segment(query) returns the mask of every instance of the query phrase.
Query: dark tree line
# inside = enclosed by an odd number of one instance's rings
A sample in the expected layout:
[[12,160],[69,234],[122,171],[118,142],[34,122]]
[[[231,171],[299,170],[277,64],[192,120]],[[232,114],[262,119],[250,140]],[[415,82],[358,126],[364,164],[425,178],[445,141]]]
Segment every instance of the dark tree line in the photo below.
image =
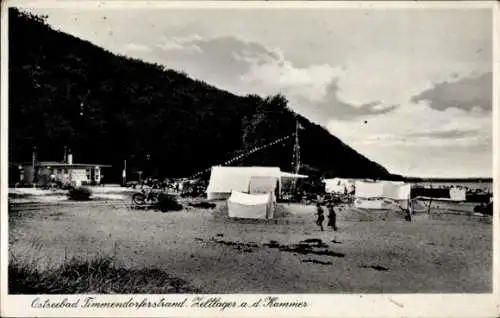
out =
[[[38,156],[42,161],[62,160],[64,145],[70,147],[77,162],[112,164],[114,168],[108,174],[108,180],[119,179],[125,158],[130,169],[142,169],[147,165],[157,176],[183,177],[224,161],[235,155],[278,138],[294,133],[296,117],[304,128],[300,133],[301,157],[306,172],[311,171],[326,176],[379,177],[389,174],[383,167],[365,158],[320,127],[291,112],[283,95],[276,95],[263,98],[257,95],[237,96],[162,66],[111,53],[88,42],[50,28],[43,17],[36,16],[10,8],[9,17],[9,161],[30,161],[33,147],[37,147]],[[284,170],[291,170],[293,138],[284,143],[252,155],[239,164],[278,165]]]

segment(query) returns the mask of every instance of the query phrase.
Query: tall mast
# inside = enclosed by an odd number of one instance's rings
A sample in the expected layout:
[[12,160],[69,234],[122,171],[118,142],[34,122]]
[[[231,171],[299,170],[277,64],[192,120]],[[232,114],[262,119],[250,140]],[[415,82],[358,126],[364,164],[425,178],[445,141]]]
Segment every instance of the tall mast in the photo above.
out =
[[300,170],[300,153],[299,134],[299,123],[297,117],[296,119],[295,135],[294,154],[294,162],[293,164],[295,173],[298,174]]

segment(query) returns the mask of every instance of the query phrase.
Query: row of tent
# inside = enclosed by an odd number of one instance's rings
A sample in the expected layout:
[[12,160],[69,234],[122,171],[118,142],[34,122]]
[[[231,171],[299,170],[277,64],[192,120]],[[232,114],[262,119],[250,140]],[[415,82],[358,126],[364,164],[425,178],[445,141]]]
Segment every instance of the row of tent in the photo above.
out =
[[[308,178],[304,175],[282,172],[279,167],[238,167],[216,166],[211,169],[210,179],[207,190],[207,200],[227,200],[228,212],[229,217],[238,218],[271,219],[275,215],[277,199],[282,192],[296,183],[298,179]],[[408,201],[412,198],[411,193],[412,189],[411,184],[396,181],[374,180],[359,180],[334,178],[324,180],[326,193],[355,193],[354,207],[368,209],[387,209],[396,204],[405,209],[408,207]],[[465,201],[465,189],[451,188],[449,192],[449,200],[458,201]]]
[[324,180],[325,184],[325,191],[328,193],[354,193],[355,200],[354,203],[355,207],[367,209],[387,209],[395,203],[401,207],[407,209],[408,200],[416,197],[426,199],[432,198],[439,200],[446,200],[460,202],[466,201],[466,189],[462,188],[453,187],[449,189],[441,189],[443,193],[438,196],[426,196],[419,193],[412,193],[412,188],[411,184],[400,181],[392,181],[378,180],[374,181],[366,180],[357,180],[336,178]]

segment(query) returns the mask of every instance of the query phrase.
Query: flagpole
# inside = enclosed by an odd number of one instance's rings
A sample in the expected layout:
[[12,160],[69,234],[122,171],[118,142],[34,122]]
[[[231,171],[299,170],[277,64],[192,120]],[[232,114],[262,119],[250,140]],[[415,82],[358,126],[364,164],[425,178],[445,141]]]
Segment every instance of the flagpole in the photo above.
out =
[[298,174],[300,169],[300,153],[299,134],[299,123],[297,118],[296,117],[296,121],[295,140],[295,173]]
[[[293,155],[294,159],[292,164],[295,174],[298,174],[300,170],[300,153],[299,134],[300,127],[299,126],[299,122],[297,118],[297,115],[295,115],[296,122],[295,129],[295,141],[293,149],[294,149]],[[293,178],[292,187],[291,191],[296,191],[297,181],[295,177]]]

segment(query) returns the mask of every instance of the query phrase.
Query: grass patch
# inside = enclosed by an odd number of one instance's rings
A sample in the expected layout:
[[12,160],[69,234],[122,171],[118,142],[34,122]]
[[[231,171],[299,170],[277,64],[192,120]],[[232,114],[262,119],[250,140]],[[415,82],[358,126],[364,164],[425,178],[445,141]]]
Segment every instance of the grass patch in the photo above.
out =
[[173,277],[158,269],[128,269],[116,266],[111,258],[105,257],[92,260],[84,260],[72,259],[64,265],[58,268],[39,271],[34,265],[21,263],[11,260],[8,270],[9,294],[83,294],[87,293],[104,294],[157,294],[180,293],[196,293],[200,291],[188,286],[187,282],[181,279]]
[[164,193],[160,194],[158,198],[158,202],[157,206],[159,210],[163,212],[174,211],[179,211],[183,209],[183,206],[177,200],[176,196],[168,194]]

